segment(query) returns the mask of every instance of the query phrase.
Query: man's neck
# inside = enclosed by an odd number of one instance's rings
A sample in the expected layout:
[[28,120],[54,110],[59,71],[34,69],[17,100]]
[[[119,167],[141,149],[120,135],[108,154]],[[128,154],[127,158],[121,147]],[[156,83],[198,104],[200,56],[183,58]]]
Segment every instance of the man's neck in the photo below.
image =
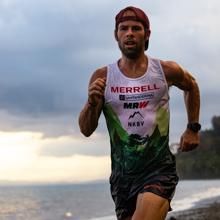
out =
[[148,59],[146,55],[144,53],[143,55],[135,59],[130,59],[124,56],[119,60],[118,64],[121,71],[124,75],[130,78],[136,78],[140,77],[145,74],[146,70],[147,72],[148,63]]

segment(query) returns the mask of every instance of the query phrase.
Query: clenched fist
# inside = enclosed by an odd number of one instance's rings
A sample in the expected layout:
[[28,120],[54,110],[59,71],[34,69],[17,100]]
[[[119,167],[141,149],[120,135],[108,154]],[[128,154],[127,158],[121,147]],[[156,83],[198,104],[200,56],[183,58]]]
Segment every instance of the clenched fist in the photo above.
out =
[[183,134],[181,137],[180,146],[180,150],[183,151],[190,151],[196,148],[199,144],[200,139],[199,134],[199,133],[191,131],[192,130],[187,129]]
[[93,106],[99,105],[98,104],[99,102],[103,100],[102,99],[104,95],[105,88],[106,82],[106,78],[97,78],[96,80],[92,82],[89,86],[88,95],[88,103],[92,105]]

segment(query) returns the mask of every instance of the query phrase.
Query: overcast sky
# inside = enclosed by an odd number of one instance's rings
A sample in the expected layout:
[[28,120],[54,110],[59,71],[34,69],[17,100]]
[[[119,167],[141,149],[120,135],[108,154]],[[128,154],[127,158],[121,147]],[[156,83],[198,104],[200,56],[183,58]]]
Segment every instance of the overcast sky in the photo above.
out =
[[[220,2],[216,0],[207,1],[203,0],[171,0],[167,1],[159,0],[138,0],[134,1],[100,0],[83,0],[79,1],[69,0],[0,0],[0,120],[0,152],[5,164],[4,168],[0,168],[1,180],[13,180],[46,181],[50,179],[57,181],[79,181],[108,178],[110,166],[109,159],[109,145],[103,116],[101,117],[99,130],[90,138],[85,138],[80,134],[77,122],[77,117],[87,98],[87,87],[90,76],[98,68],[104,66],[117,60],[121,56],[113,36],[114,27],[114,18],[117,12],[128,5],[133,5],[142,8],[149,16],[152,31],[148,55],[165,60],[174,60],[194,75],[200,87],[201,93],[201,122],[204,129],[211,128],[211,117],[219,114],[220,104],[219,100],[220,86],[220,42]],[[176,142],[186,126],[186,115],[183,102],[182,92],[174,88],[171,91],[171,142]],[[87,170],[91,169],[91,162],[95,168],[88,174]],[[101,168],[97,170],[98,164],[106,164]],[[19,168],[15,164],[24,161]]]

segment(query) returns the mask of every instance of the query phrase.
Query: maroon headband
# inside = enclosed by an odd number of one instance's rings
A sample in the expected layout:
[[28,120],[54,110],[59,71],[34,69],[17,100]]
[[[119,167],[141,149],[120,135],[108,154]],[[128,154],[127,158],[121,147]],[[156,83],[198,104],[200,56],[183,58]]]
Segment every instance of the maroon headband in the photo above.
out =
[[[146,14],[140,9],[132,6],[128,6],[130,7],[127,7],[123,9],[116,15],[115,20],[116,24],[115,25],[116,30],[117,28],[119,23],[120,23],[124,21],[130,20],[137,21],[141,22],[146,29],[150,29],[150,25],[149,20]],[[126,11],[129,11],[127,10],[133,11],[135,15],[136,16],[123,16]]]

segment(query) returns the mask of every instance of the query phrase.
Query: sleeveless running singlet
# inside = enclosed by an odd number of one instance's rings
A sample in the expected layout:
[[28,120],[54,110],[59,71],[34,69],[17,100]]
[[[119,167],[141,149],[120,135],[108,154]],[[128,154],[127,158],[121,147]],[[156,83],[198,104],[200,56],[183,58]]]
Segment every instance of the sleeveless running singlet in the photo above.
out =
[[122,187],[127,187],[135,193],[146,183],[152,178],[159,174],[160,170],[164,170],[166,166],[175,166],[175,159],[169,150],[168,142],[169,140],[169,101],[168,86],[159,60],[148,57],[148,67],[146,73],[142,76],[138,78],[127,78],[120,70],[117,62],[113,64],[108,65],[105,95],[105,101],[103,110],[105,117],[110,137],[111,147],[112,173],[110,179],[111,184],[126,185]]

